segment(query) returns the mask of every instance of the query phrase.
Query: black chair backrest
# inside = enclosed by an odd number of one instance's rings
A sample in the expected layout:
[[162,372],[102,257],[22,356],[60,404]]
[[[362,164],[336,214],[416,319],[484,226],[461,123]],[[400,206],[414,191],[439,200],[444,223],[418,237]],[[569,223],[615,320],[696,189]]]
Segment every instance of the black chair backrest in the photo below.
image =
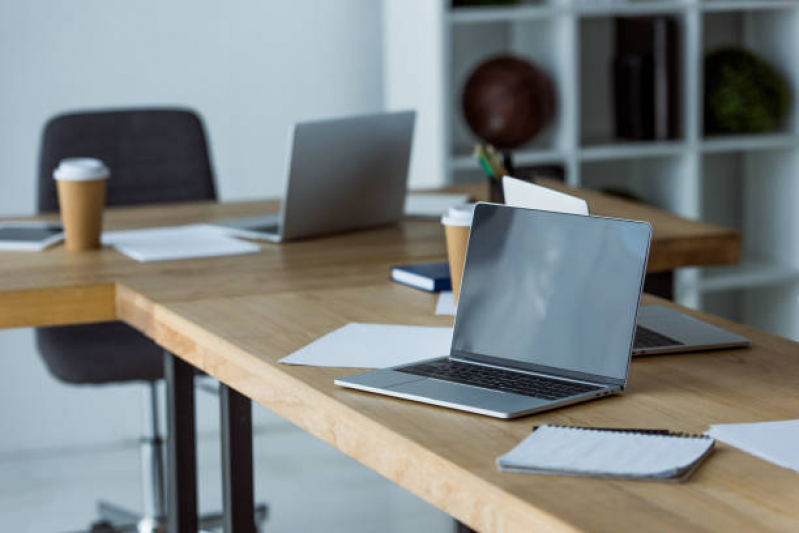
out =
[[216,199],[216,192],[204,130],[199,117],[191,111],[183,109],[155,108],[89,112],[60,115],[50,120],[45,127],[42,139],[39,169],[38,208],[40,212],[54,211],[58,209],[57,196],[52,174],[61,159],[68,157],[94,157],[103,160],[111,171],[106,197],[106,206],[117,206]]
[[[59,208],[52,172],[63,157],[95,157],[104,161],[111,171],[107,192],[106,205],[114,206],[216,199],[216,194],[203,126],[198,116],[191,111],[179,109],[132,109],[81,113],[60,115],[49,121],[44,129],[41,148],[38,184],[38,208],[40,212],[55,211]],[[72,383],[108,383],[132,381],[155,381],[163,376],[162,350],[154,343],[122,322],[84,325],[41,328],[36,329],[37,346],[50,372],[58,379]]]

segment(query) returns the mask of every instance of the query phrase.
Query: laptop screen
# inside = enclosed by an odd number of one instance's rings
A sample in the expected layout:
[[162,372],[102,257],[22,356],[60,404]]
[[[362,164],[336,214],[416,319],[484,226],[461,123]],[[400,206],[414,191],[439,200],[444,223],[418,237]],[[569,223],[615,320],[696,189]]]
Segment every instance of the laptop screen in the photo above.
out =
[[622,385],[626,380],[638,307],[646,266],[651,230],[647,223],[515,208],[490,204],[479,204],[475,211],[462,281],[451,355],[579,378],[602,377]]

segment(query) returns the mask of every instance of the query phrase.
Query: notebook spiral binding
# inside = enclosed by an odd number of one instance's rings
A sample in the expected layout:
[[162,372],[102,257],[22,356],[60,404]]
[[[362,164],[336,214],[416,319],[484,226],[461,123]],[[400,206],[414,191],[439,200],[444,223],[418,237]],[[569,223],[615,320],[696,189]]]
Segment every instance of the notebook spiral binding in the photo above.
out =
[[[666,429],[629,428],[590,427],[584,426],[562,425],[547,424],[548,426],[553,427],[584,430],[604,432],[636,434],[677,437],[684,438],[693,438],[708,439],[712,438],[705,435],[683,432],[673,431]],[[533,426],[532,431],[537,430],[540,426]]]

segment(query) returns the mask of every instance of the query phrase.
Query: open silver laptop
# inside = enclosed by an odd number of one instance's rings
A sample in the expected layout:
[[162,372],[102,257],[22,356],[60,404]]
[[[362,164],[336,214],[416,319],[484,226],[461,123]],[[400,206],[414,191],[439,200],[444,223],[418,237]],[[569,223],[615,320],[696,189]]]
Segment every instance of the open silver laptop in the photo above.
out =
[[290,130],[287,169],[287,180],[280,213],[218,222],[214,224],[233,236],[277,242],[393,223],[402,219],[415,117],[415,111],[406,111],[299,123]]
[[336,379],[337,385],[502,418],[511,418],[602,397],[622,390],[626,384],[638,308],[646,267],[651,231],[648,223],[541,211],[482,203],[476,206],[466,258],[450,356]]
[[[750,346],[750,340],[677,311],[663,306],[642,306],[639,310],[637,330],[633,350],[633,356],[648,355]],[[503,179],[503,190],[506,204],[512,206],[585,215],[589,214],[588,205],[585,200],[526,181],[506,176]]]

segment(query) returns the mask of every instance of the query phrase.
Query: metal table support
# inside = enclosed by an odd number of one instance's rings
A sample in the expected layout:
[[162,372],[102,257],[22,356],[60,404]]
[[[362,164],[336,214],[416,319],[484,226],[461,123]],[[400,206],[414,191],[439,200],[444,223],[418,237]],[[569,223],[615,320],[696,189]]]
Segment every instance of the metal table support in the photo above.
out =
[[224,532],[229,533],[256,533],[254,501],[252,420],[251,400],[224,384],[220,384],[222,471],[224,523]]
[[198,529],[197,508],[197,475],[194,388],[194,367],[168,352],[165,352],[165,376],[167,403],[167,423],[168,427],[167,448],[167,529],[169,533],[196,533]]

